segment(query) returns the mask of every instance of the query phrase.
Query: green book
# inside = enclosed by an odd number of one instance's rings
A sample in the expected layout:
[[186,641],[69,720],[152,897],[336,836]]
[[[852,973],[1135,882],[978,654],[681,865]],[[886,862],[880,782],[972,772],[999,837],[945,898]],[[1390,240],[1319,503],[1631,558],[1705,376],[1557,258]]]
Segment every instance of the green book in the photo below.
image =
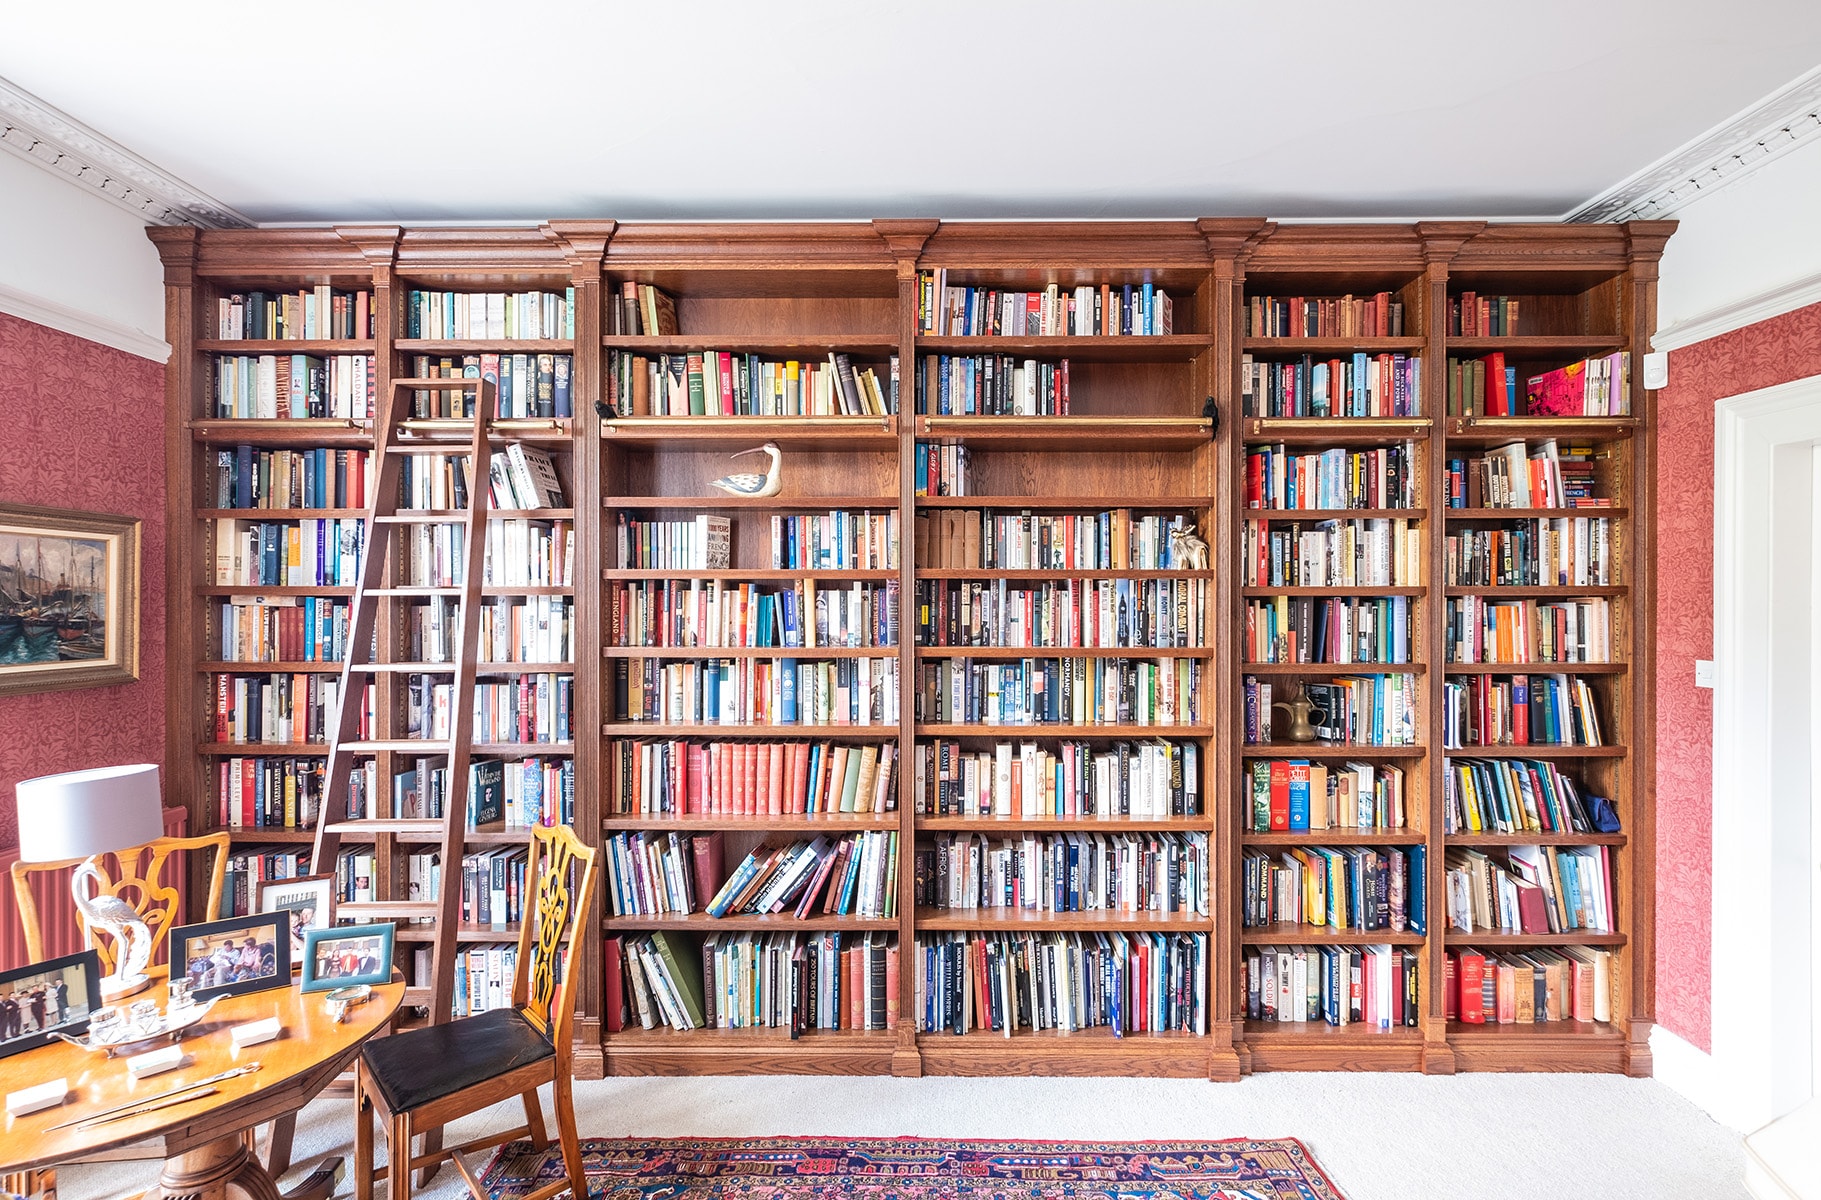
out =
[[839,808],[840,812],[856,812],[857,794],[863,756],[861,750],[851,748],[847,755]]
[[1254,760],[1251,767],[1252,831],[1268,831],[1270,827],[1270,763],[1266,760]]
[[699,955],[690,952],[689,944],[682,934],[672,931],[654,931],[650,937],[662,961],[669,978],[676,986],[677,993],[691,1022],[698,1028],[705,1026],[704,985]]
[[707,414],[703,355],[698,352],[690,352],[687,356],[687,384],[689,404],[689,414],[694,417]]

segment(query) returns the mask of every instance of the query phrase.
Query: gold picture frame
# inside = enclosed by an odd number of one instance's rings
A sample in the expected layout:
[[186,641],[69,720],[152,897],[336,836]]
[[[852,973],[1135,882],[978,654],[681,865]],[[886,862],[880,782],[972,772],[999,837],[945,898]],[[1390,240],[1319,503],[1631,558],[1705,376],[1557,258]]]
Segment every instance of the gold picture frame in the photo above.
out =
[[128,683],[139,679],[139,634],[141,593],[141,521],[135,517],[0,502],[0,696]]

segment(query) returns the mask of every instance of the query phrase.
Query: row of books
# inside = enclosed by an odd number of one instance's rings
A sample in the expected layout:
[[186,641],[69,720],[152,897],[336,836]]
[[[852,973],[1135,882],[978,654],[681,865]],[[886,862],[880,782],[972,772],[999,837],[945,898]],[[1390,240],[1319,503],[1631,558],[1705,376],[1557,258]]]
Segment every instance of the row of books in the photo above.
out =
[[1151,283],[1085,285],[1066,290],[1053,282],[1041,291],[1015,291],[977,285],[949,285],[947,268],[919,272],[918,333],[940,336],[1130,336],[1167,335],[1173,333],[1173,303],[1167,292]]
[[669,663],[656,656],[615,660],[613,710],[618,721],[721,726],[768,725],[862,726],[895,724],[898,719],[898,660],[894,657],[802,661],[796,658],[753,659],[714,659]]
[[[477,658],[484,662],[563,663],[574,661],[575,601],[559,595],[533,595],[520,598],[501,596],[484,603],[480,609],[477,648]],[[443,605],[449,598],[432,598],[432,604],[413,607],[413,614],[442,607],[445,617],[441,624],[442,637],[435,639],[421,638],[413,642],[412,650],[424,654],[418,661],[431,661],[430,650],[441,651],[435,661],[447,661],[453,657],[455,627],[450,618],[454,617],[454,605]]]
[[1421,417],[1421,359],[1401,354],[1360,354],[1319,360],[1307,354],[1293,361],[1266,361],[1247,354],[1241,356],[1241,402],[1243,416],[1267,418],[1298,417]]
[[1447,362],[1447,410],[1450,417],[1600,417],[1629,415],[1629,351],[1589,358],[1528,377],[1521,391],[1516,367],[1507,365],[1505,352],[1496,351],[1482,358],[1466,360],[1450,357]]
[[373,338],[371,291],[340,291],[323,284],[307,289],[282,293],[258,291],[228,293],[217,298],[215,338],[222,340],[332,340]]
[[1082,912],[1209,914],[1209,846],[1207,833],[1105,833],[1027,834],[989,838],[983,834],[940,834],[915,849],[915,904],[943,911],[993,909],[1051,913]]
[[1619,552],[1615,526],[1609,517],[1511,519],[1491,528],[1459,528],[1447,534],[1445,548],[1445,579],[1453,586],[1606,586],[1616,583]]
[[1613,1021],[1618,978],[1610,951],[1594,947],[1566,946],[1499,953],[1472,948],[1447,950],[1444,969],[1444,1018],[1470,1024],[1505,1024],[1573,1021],[1584,1023]]
[[1606,846],[1565,847],[1505,846],[1503,861],[1477,849],[1455,847],[1447,851],[1446,893],[1449,928],[1464,933],[1559,934],[1580,931],[1608,932],[1615,928],[1614,919],[1611,848]]
[[344,656],[350,602],[323,597],[284,597],[250,597],[241,602],[223,602],[210,608],[213,627],[206,640],[217,648],[217,656],[224,662],[337,662]]
[[405,337],[416,339],[509,340],[574,339],[574,288],[566,288],[562,294],[536,291],[475,293],[419,289],[410,289],[405,296]]
[[990,509],[950,509],[916,515],[916,563],[924,568],[995,569],[1186,570],[1176,538],[1195,531],[1192,515],[1153,513],[1137,515],[1129,507],[1096,512],[1062,513],[1007,512]]
[[1603,598],[1563,601],[1489,600],[1479,595],[1447,599],[1446,661],[1453,663],[1521,664],[1530,662],[1603,663],[1614,661],[1611,602]]
[[[518,948],[515,943],[499,943],[467,945],[456,950],[452,1015],[458,1019],[512,1006],[512,990],[516,972]],[[421,983],[431,978],[433,947],[425,943],[416,950],[416,979]]]
[[899,383],[897,355],[881,366],[856,366],[846,352],[831,352],[826,360],[767,360],[756,354],[708,349],[650,356],[617,352],[609,354],[607,399],[612,411],[621,416],[728,416],[779,417],[804,416],[882,416],[897,412]]
[[374,411],[375,378],[371,354],[295,355],[264,354],[260,355],[216,355],[213,367],[213,416],[227,419],[368,419]]
[[1594,497],[1593,452],[1590,447],[1559,448],[1554,438],[1531,444],[1516,442],[1487,449],[1483,455],[1450,458],[1447,476],[1449,506],[1455,508],[1515,508],[1610,507],[1611,501]]
[[1400,337],[1404,335],[1404,305],[1402,299],[1386,290],[1370,296],[1302,297],[1247,296],[1244,308],[1246,316],[1245,335],[1251,337],[1314,337],[1331,338]]
[[541,520],[510,518],[489,520],[484,544],[483,583],[496,586],[571,586],[574,581],[575,523],[571,520]]
[[[458,879],[459,893],[456,918],[461,924],[506,932],[521,921],[528,898],[526,892],[527,848],[520,846],[466,854],[461,860]],[[395,889],[403,883],[403,893],[393,898],[413,903],[439,900],[444,882],[440,852],[424,850],[403,856],[403,878],[392,880]],[[364,903],[379,900],[374,872],[378,864],[373,854],[363,849],[345,850],[338,856],[337,881],[340,902]],[[432,926],[436,919],[422,916],[412,923]],[[419,975],[420,984],[429,976]]]
[[365,521],[359,518],[308,518],[292,521],[244,521],[223,518],[215,520],[215,584],[243,586],[354,586],[365,545]]
[[277,829],[314,829],[325,798],[325,760],[319,757],[305,758],[274,756],[237,756],[218,758],[214,767],[217,827],[232,830],[268,828]]
[[1341,930],[1425,932],[1426,848],[1420,844],[1407,847],[1288,847],[1274,854],[1258,851],[1246,852],[1242,862],[1242,922],[1249,929],[1296,923]]
[[1249,801],[1243,812],[1247,832],[1295,832],[1330,829],[1367,829],[1396,830],[1408,828],[1409,807],[1405,771],[1396,765],[1352,761],[1336,765],[1302,759],[1257,759],[1248,763]]
[[917,681],[917,720],[929,723],[1011,725],[1093,725],[1191,726],[1203,723],[1200,661],[1169,657],[1152,661],[1127,658],[1026,658],[1015,662],[977,661],[961,656],[942,661],[919,663]]
[[1334,1027],[1361,1025],[1380,1031],[1420,1025],[1423,992],[1419,951],[1383,944],[1359,946],[1272,946],[1248,947],[1242,960],[1246,1018],[1256,1021],[1297,1024],[1321,1022]]
[[916,584],[917,644],[925,646],[969,646],[1067,648],[1189,648],[1203,645],[1209,580],[1179,577],[1146,579],[1073,579],[1022,585],[1007,580],[925,581]]
[[645,937],[609,937],[606,942],[606,999],[604,1019],[609,1034],[635,1024],[644,1028],[786,1029],[792,1037],[813,1030],[886,1031],[897,1027],[899,1015],[899,949],[895,934],[826,932],[716,933],[702,939],[697,953],[690,938],[665,931]]
[[[527,510],[565,507],[564,488],[550,455],[540,447],[512,441],[490,455],[489,502],[494,509]],[[467,454],[440,455],[416,454],[403,456],[400,466],[399,508],[409,510],[443,510],[467,508],[473,470]]]
[[898,831],[873,830],[842,835],[787,840],[768,838],[755,847],[727,878],[702,910],[714,918],[731,915],[776,913],[790,909],[799,920],[814,913],[888,920],[897,914],[897,884],[900,848]]
[[1442,706],[1444,746],[1451,749],[1498,745],[1603,745],[1594,693],[1585,678],[1546,674],[1516,674],[1504,677],[1489,675],[1452,676],[1444,682]]
[[[471,763],[464,817],[467,828],[495,831],[526,830],[539,825],[573,824],[575,813],[575,776],[573,759],[532,757],[504,761],[484,759]],[[383,790],[377,775],[378,761],[369,758],[357,764],[350,778],[347,810],[337,819],[441,819],[450,792],[449,767],[437,747],[429,746],[431,754],[410,760],[412,765],[396,773]]]
[[776,514],[770,518],[771,564],[774,569],[817,569],[894,570],[898,567],[899,521],[895,509],[880,512],[835,510],[828,513]]
[[971,450],[967,445],[951,439],[915,442],[913,476],[915,495],[919,497],[964,496],[971,494],[970,484]]
[[633,647],[774,647],[793,648],[890,646],[897,645],[899,590],[896,579],[882,584],[853,583],[845,588],[820,586],[812,578],[768,588],[759,584],[693,579],[608,584],[606,591],[611,645]]
[[915,779],[915,812],[939,816],[1083,817],[1100,819],[1193,816],[1201,814],[1201,749],[1195,742],[1144,741],[1095,745],[1065,739],[1053,748],[1033,741],[996,743],[991,749],[978,749],[949,738],[918,743]]
[[[1300,686],[1313,704],[1310,720],[1318,740],[1328,743],[1388,747],[1417,745],[1415,714],[1419,691],[1415,676],[1405,672],[1303,680]],[[1270,744],[1273,740],[1273,685],[1271,679],[1248,675],[1243,680],[1243,729],[1245,744]]]
[[1281,443],[1251,446],[1247,451],[1245,504],[1248,509],[1292,510],[1364,508],[1416,508],[1424,502],[1417,482],[1419,456],[1414,442],[1407,442],[1372,448],[1336,448],[1300,451]]
[[891,812],[897,808],[895,744],[848,745],[826,741],[706,742],[677,739],[651,740],[618,739],[608,744],[607,755],[607,815],[682,815],[741,816]]
[[1463,291],[1459,295],[1449,297],[1447,304],[1445,335],[1449,337],[1493,337],[1516,336],[1520,333],[1520,299],[1516,297],[1479,295],[1472,291]]
[[1605,802],[1598,796],[1583,797],[1577,781],[1549,760],[1501,759],[1490,760],[1451,756],[1447,758],[1443,777],[1444,829],[1447,834],[1466,833],[1520,834],[1534,832],[1561,833],[1617,832],[1616,818],[1596,825],[1595,814]]
[[1241,529],[1242,586],[1251,587],[1365,587],[1420,586],[1424,575],[1425,543],[1418,524],[1404,517],[1314,521],[1246,520]]
[[[281,673],[253,675],[221,673],[214,676],[214,740],[218,743],[245,744],[320,744],[326,741],[332,723],[336,718],[340,680],[334,676],[311,673]],[[374,727],[374,688],[369,682],[363,686],[366,700],[359,723],[360,736],[366,737]]]
[[1242,652],[1247,663],[1408,664],[1412,656],[1411,598],[1403,596],[1358,599],[1278,596],[1248,601]]
[[613,302],[604,305],[608,333],[617,335],[676,336],[680,333],[676,298],[656,286],[627,280],[622,282]]
[[351,509],[365,508],[371,469],[371,452],[355,449],[268,450],[246,445],[216,450],[214,477],[214,507],[222,509]]
[[667,832],[624,832],[608,836],[604,845],[603,884],[611,917],[681,915],[705,910],[723,882],[724,836],[718,832],[689,835]]
[[[474,685],[472,739],[479,743],[556,744],[572,741],[573,675],[538,672],[519,675],[504,683],[478,682]],[[448,739],[452,725],[455,685],[444,676],[407,675],[407,735],[432,741]]]
[[621,511],[616,524],[615,567],[622,569],[657,569],[694,570],[727,568],[730,563],[731,523],[728,518],[701,514],[689,519],[675,521],[639,520]]
[[226,856],[219,907],[214,920],[247,915],[258,911],[261,887],[267,883],[304,877],[310,874],[310,851],[293,846],[251,846],[236,848]]
[[935,415],[1032,416],[1067,416],[1070,410],[1069,362],[1066,358],[1054,363],[1005,355],[930,355],[917,360],[917,413]]
[[1113,1035],[1174,1033],[1206,1035],[1208,1020],[1207,974],[1208,946],[1206,933],[1131,933],[1091,934],[925,934],[916,938],[917,974],[914,1001],[918,1033],[998,1033],[1010,1039],[1017,1030],[1073,1032],[1104,1027]]
[[[573,418],[573,356],[565,353],[488,353],[452,356],[415,355],[412,359],[412,378],[486,380],[495,386],[495,405],[487,419]],[[411,415],[418,419],[472,419],[477,389],[413,389]]]

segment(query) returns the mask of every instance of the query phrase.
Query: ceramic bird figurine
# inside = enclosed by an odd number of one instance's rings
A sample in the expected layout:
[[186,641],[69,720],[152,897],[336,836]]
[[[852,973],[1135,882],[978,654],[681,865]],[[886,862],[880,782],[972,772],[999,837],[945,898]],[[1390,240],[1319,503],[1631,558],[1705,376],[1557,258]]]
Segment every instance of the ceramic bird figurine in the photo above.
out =
[[776,443],[768,442],[762,446],[736,453],[730,457],[739,457],[763,452],[769,456],[770,464],[765,474],[749,473],[735,473],[713,481],[712,486],[737,497],[761,498],[777,495],[781,488],[781,452]]
[[1193,523],[1183,527],[1172,530],[1170,534],[1172,561],[1180,568],[1191,570],[1207,570],[1207,543],[1197,535]]

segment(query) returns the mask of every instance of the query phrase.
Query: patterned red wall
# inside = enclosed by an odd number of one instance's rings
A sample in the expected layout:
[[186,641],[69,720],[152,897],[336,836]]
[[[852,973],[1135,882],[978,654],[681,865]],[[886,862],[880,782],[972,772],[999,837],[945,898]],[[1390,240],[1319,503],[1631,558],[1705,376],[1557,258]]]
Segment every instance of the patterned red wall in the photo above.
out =
[[1717,400],[1821,373],[1821,308],[1818,304],[1670,352],[1670,385],[1659,393],[1659,508],[1657,642],[1658,665],[1657,894],[1657,1018],[1659,1023],[1703,1050],[1711,1050],[1712,692],[1694,687],[1694,661],[1713,656],[1714,405]]
[[[0,697],[0,849],[17,844],[14,787],[18,780],[46,773],[141,761],[162,763],[164,751],[165,513],[163,365],[0,313],[0,500],[132,515],[141,519],[140,679],[129,685]],[[1,889],[0,911],[13,920],[9,884]]]

